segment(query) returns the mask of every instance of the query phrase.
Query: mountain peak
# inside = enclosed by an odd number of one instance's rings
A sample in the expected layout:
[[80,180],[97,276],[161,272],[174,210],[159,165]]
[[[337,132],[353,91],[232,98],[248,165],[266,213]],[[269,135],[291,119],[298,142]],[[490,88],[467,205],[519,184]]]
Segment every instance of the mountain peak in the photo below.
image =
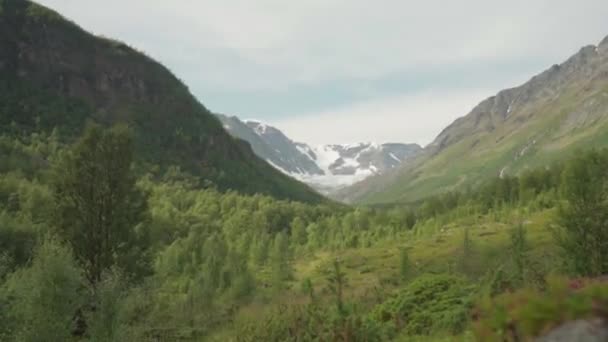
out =
[[370,176],[382,173],[395,168],[406,162],[422,149],[418,144],[389,143],[381,144],[373,142],[366,142],[343,144],[333,144],[314,146],[292,141],[279,130],[258,120],[250,120],[240,121],[234,117],[230,118],[218,115],[223,122],[226,129],[234,136],[247,141],[257,155],[282,172],[306,183],[327,194],[360,181]]
[[608,146],[608,140],[603,134],[608,126],[608,115],[606,96],[608,61],[608,36],[597,45],[584,46],[564,62],[552,66],[519,86],[499,91],[497,95],[483,100],[466,115],[455,120],[439,134],[432,144],[428,145],[418,157],[396,172],[380,177],[371,178],[338,194],[343,200],[371,203],[382,203],[398,201],[415,201],[438,192],[478,185],[490,178],[517,174],[528,169],[547,166],[581,148],[602,148]]

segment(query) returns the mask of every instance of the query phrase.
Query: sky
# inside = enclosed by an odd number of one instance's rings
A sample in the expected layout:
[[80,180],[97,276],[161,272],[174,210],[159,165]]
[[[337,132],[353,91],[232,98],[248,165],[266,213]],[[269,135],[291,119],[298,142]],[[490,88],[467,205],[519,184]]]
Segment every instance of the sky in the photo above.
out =
[[191,92],[211,111],[266,122],[279,128],[294,140],[315,144],[368,142],[414,142],[423,145],[430,143],[440,131],[458,117],[465,115],[478,103],[502,89],[517,86],[554,64],[560,63],[586,45],[599,43],[608,33],[608,0],[519,0],[503,1],[481,0],[306,0],[296,1],[274,0],[39,0],[43,4],[54,9],[93,33],[121,40],[161,62],[187,84]]

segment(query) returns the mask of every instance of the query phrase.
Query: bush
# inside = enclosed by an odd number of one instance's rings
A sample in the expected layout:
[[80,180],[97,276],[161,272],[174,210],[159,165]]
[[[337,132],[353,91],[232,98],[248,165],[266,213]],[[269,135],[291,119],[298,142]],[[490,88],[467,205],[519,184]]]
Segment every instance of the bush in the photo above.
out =
[[126,326],[124,323],[124,310],[126,291],[126,283],[119,272],[116,269],[103,274],[101,281],[97,285],[95,290],[92,310],[88,311],[86,319],[88,328],[87,331],[91,342],[119,341],[125,340]]
[[413,281],[393,298],[376,307],[372,313],[374,319],[391,324],[395,332],[402,330],[409,335],[427,335],[432,333],[445,332],[455,334],[462,332],[465,328],[468,321],[468,313],[472,306],[472,301],[471,297],[475,290],[463,278],[450,275],[424,275]]
[[596,308],[604,308],[608,306],[608,284],[586,279],[568,280],[554,279],[548,282],[548,288],[546,292],[527,288],[511,293],[504,294],[494,298],[485,298],[477,307],[475,311],[476,320],[475,327],[475,333],[479,340],[486,341],[501,341],[533,338],[566,321],[592,317]]
[[21,269],[8,277],[4,290],[9,320],[14,322],[11,334],[16,341],[65,341],[69,340],[74,329],[74,318],[78,310],[83,305],[83,277],[75,262],[69,249],[60,245],[53,239],[47,238],[37,249],[32,263],[29,267]]

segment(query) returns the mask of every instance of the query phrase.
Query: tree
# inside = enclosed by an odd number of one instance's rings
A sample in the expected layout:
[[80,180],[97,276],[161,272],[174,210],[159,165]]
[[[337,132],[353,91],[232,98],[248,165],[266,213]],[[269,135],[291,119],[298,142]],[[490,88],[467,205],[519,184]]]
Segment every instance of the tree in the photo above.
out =
[[111,129],[103,129],[98,126],[91,125],[86,129],[84,134],[54,168],[52,186],[55,202],[55,225],[59,233],[71,246],[78,261],[82,265],[89,283],[94,284],[100,280],[103,272],[116,264],[129,273],[141,273],[146,264],[142,262],[145,249],[143,227],[137,225],[144,220],[147,209],[147,197],[136,187],[136,180],[132,171],[133,154],[132,137],[126,126],[117,126]]
[[74,321],[74,316],[83,303],[84,296],[82,292],[84,281],[80,270],[77,266],[68,248],[62,246],[54,239],[46,238],[36,250],[31,265],[12,274],[7,280],[6,286],[9,299],[9,319],[15,326],[13,334],[16,341],[69,341],[75,328]]
[[277,290],[282,289],[284,281],[290,279],[292,275],[291,266],[289,260],[289,244],[287,236],[284,232],[276,234],[276,235],[270,257],[272,272],[272,279],[273,287]]
[[335,259],[332,264],[332,268],[330,273],[327,278],[329,290],[335,297],[337,311],[341,315],[345,314],[344,300],[343,295],[344,288],[347,282],[346,275],[341,269],[340,261],[337,259]]
[[510,231],[511,245],[511,250],[512,258],[515,269],[515,278],[519,286],[523,285],[525,278],[525,270],[527,262],[527,257],[528,245],[526,235],[526,231],[522,223],[520,223],[514,228]]
[[103,274],[94,297],[94,310],[87,311],[87,333],[91,342],[101,342],[127,340],[125,336],[127,328],[124,320],[123,313],[125,304],[126,290],[126,285],[119,272],[115,270],[111,270]]
[[572,273],[585,276],[596,276],[608,273],[608,218],[608,176],[606,172],[608,165],[608,152],[591,151],[578,156],[566,164],[562,180],[562,192],[567,204],[560,207],[558,218],[558,227],[555,231],[556,240],[562,251],[567,265]]
[[473,242],[470,236],[469,229],[468,227],[464,228],[462,246],[462,251],[460,263],[461,271],[465,274],[470,274],[474,248]]
[[292,243],[296,246],[306,245],[307,234],[306,229],[306,225],[304,221],[301,217],[297,216],[292,220],[290,227],[291,227],[291,235]]
[[252,256],[252,260],[255,265],[262,266],[267,262],[269,251],[270,238],[268,233],[260,233],[256,238],[251,252]]
[[320,247],[321,247],[322,244],[321,229],[317,223],[310,223],[306,229],[307,235],[307,245],[310,250],[314,250]]

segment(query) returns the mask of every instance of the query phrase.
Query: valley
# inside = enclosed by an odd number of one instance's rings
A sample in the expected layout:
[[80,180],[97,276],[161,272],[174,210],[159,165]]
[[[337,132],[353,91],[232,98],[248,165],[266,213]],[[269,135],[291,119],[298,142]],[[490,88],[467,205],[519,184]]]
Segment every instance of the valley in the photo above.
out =
[[[421,146],[405,135],[389,143],[370,142],[314,144],[296,141],[264,120],[241,120],[250,113],[222,114],[206,107],[196,94],[205,89],[213,101],[246,102],[248,90],[257,79],[244,71],[234,87],[225,72],[202,74],[215,82],[209,89],[194,82],[191,89],[163,64],[123,42],[93,34],[51,8],[28,0],[0,0],[0,342],[194,341],[603,341],[608,334],[608,171],[608,38],[582,49],[519,86],[502,90],[444,128],[429,145]],[[267,43],[247,45],[248,58],[212,58],[218,65],[226,61],[242,72],[247,62],[263,56],[265,81],[254,92],[271,91],[277,107],[293,103],[287,87],[266,73],[272,64],[288,75],[292,70],[271,57],[295,59],[283,44],[277,57],[264,50],[283,35],[256,22]],[[130,13],[142,24],[176,15],[194,30],[216,20],[201,20],[188,4],[150,4]],[[325,89],[306,100],[307,105],[343,101],[354,94],[376,97],[379,87],[346,94]],[[218,44],[234,52],[243,27],[230,24],[230,35],[194,36],[196,41],[222,38]],[[195,52],[176,49],[179,61],[195,62],[214,49],[208,46]],[[142,26],[115,21],[116,27],[144,33]],[[163,42],[163,35],[153,30],[154,42]],[[186,46],[187,31],[181,39],[171,44]],[[351,69],[348,84],[360,82]],[[91,2],[86,12],[103,10]],[[402,130],[408,128],[397,121],[389,123]],[[211,11],[220,7],[198,4]],[[421,112],[421,122],[431,117]]]

